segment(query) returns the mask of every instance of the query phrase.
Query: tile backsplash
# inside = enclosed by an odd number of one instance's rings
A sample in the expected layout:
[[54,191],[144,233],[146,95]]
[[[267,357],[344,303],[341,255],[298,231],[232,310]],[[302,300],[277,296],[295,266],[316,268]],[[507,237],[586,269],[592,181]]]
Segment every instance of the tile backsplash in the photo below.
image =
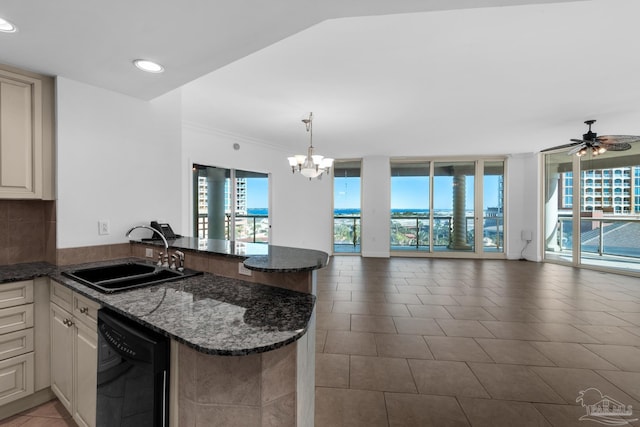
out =
[[29,200],[0,200],[0,265],[6,265],[29,262],[45,261],[55,264],[56,258],[56,214],[55,201]]

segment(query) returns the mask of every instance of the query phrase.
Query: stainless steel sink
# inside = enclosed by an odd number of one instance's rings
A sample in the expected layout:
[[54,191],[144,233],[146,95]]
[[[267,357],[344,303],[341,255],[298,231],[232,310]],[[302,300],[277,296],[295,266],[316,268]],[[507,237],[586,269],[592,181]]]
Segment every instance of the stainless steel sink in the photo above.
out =
[[86,285],[103,293],[110,293],[132,289],[181,279],[201,274],[201,272],[191,270],[177,271],[140,262],[127,262],[123,263],[105,266],[85,268],[63,272],[62,274]]

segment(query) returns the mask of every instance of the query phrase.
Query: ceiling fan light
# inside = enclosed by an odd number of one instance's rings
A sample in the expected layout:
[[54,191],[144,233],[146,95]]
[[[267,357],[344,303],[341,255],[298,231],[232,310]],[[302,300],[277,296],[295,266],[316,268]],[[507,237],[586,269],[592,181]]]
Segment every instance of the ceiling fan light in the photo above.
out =
[[0,32],[11,33],[12,33],[17,31],[17,27],[15,25],[8,21],[2,18],[0,18]]
[[602,146],[600,146],[597,148],[598,154],[602,154],[606,152],[607,151],[606,147]]

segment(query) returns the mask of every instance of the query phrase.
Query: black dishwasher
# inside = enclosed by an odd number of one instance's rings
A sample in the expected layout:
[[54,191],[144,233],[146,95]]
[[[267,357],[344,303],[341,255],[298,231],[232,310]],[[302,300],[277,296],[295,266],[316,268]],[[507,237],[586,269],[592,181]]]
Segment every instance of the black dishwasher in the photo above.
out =
[[168,426],[169,364],[169,339],[147,328],[108,309],[101,309],[98,313],[98,361],[96,423],[97,427],[148,427]]

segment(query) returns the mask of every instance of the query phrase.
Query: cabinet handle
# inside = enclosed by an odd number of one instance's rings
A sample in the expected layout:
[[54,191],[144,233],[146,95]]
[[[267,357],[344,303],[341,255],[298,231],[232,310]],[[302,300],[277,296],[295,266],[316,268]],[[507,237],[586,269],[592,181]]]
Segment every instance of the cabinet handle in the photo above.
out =
[[74,322],[72,320],[64,318],[66,319],[63,320],[63,324],[67,326],[68,327],[69,327],[73,326]]
[[80,313],[84,314],[88,314],[89,309],[87,308],[89,307],[81,307],[80,309]]

